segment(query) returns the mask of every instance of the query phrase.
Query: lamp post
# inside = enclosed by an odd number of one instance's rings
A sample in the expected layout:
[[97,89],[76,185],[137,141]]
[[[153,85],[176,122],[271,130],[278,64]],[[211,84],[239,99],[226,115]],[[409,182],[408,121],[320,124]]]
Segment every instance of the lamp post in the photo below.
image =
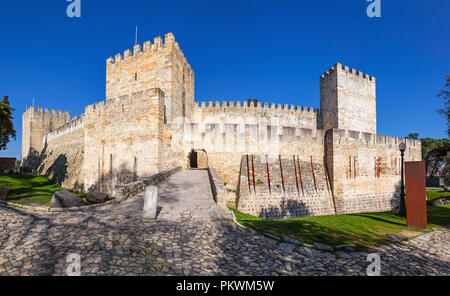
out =
[[404,176],[404,152],[406,149],[406,144],[404,143],[400,143],[399,145],[399,149],[401,153],[401,178],[400,197],[400,202],[398,212],[401,215],[406,215],[406,208],[405,195]]

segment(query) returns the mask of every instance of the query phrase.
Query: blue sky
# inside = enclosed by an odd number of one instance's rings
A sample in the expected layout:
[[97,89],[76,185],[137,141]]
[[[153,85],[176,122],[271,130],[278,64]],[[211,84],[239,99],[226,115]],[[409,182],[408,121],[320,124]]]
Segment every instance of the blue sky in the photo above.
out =
[[252,97],[264,102],[284,103],[319,108],[319,76],[338,61],[377,78],[377,118],[379,135],[405,136],[410,132],[419,132],[421,137],[442,138],[446,136],[445,120],[435,111],[443,104],[435,95],[443,88],[446,74],[450,74],[450,1],[446,0],[381,0],[381,18],[369,18],[366,14],[367,0],[338,1],[334,0],[296,1],[249,1],[245,0],[209,1],[132,0],[122,1],[81,0],[81,18],[67,18],[66,8],[69,3],[64,0],[40,1],[1,0],[0,8],[0,95],[9,95],[11,103],[16,110],[14,114],[17,137],[0,156],[21,156],[21,116],[34,97],[36,106],[67,110],[74,116],[84,113],[84,106],[105,99],[105,59],[133,46],[135,26],[139,26],[139,44],[172,31],[196,74],[196,100],[242,100]]

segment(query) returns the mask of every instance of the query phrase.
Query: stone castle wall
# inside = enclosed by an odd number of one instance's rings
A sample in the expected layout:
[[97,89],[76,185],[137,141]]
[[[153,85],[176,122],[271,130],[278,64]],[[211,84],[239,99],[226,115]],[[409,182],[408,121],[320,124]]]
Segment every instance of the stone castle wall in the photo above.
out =
[[70,120],[70,113],[59,110],[58,112],[54,109],[50,110],[47,108],[38,107],[37,110],[34,106],[30,106],[23,114],[22,119],[22,166],[24,167],[31,168],[34,164],[37,158],[44,147],[44,142],[43,140],[44,136],[62,126]]
[[36,173],[46,174],[65,187],[79,191],[100,190],[114,195],[116,186],[135,181],[175,167],[190,168],[192,155],[198,155],[200,166],[213,169],[215,178],[240,191],[237,207],[242,211],[268,219],[302,216],[389,210],[396,206],[398,193],[400,156],[397,145],[404,140],[407,145],[406,160],[421,160],[421,142],[376,135],[376,123],[375,78],[337,63],[320,78],[320,110],[290,105],[231,102],[194,103],[194,74],[172,33],[167,33],[164,41],[159,37],[133,48],[106,60],[106,100],[86,107],[84,114],[71,120],[69,113],[30,108],[23,114],[23,137],[22,142],[23,168]]
[[162,162],[161,158],[164,94],[160,89],[151,89],[137,92],[117,98],[112,98],[94,105],[87,106],[85,110],[84,137],[84,163],[81,178],[86,190],[99,189],[112,194],[116,185],[134,181],[140,178],[148,177],[162,170]]
[[248,121],[233,121],[231,117],[227,122],[221,120],[198,123],[173,124],[165,128],[164,139],[163,159],[168,163],[163,169],[176,166],[181,166],[185,169],[189,168],[189,155],[192,150],[202,150],[206,152],[208,165],[214,168],[216,172],[223,181],[237,188],[242,155],[248,154],[277,156],[299,154],[303,156],[314,157],[314,159],[323,159],[324,148],[323,141],[323,131],[297,127],[272,125],[265,122],[254,122],[251,117]]
[[327,163],[330,173],[330,179],[338,213],[350,213],[376,211],[385,211],[393,209],[398,205],[401,165],[400,152],[398,146],[401,142],[406,142],[405,161],[421,161],[421,142],[408,139],[392,137],[354,131],[333,129],[327,132],[326,139],[326,153]]
[[249,122],[269,122],[273,117],[276,121],[271,124],[282,126],[287,126],[313,129],[317,129],[317,122],[319,110],[311,108],[283,104],[267,103],[261,104],[259,101],[255,106],[252,102],[249,106],[248,102],[232,101],[214,102],[210,101],[207,105],[206,102],[195,103],[194,108],[194,118],[193,122],[198,123],[218,120],[218,117],[223,122],[242,120]]
[[35,173],[47,176],[61,186],[65,188],[69,188],[80,192],[84,191],[80,179],[83,170],[84,158],[84,130],[82,126],[83,117],[77,117],[60,128],[44,137],[44,148],[40,153],[39,158],[34,169]]
[[266,219],[281,219],[295,217],[335,214],[333,198],[327,172],[322,158],[305,155],[280,156],[277,158],[272,158],[265,156],[246,155],[242,157],[240,169],[239,195],[238,210]]
[[162,138],[164,95],[160,89],[151,89],[103,101],[85,108],[85,113],[44,136],[41,140],[42,147],[31,168],[34,173],[45,174],[64,187],[83,192],[95,189],[104,191],[113,194],[114,186],[150,176],[160,171],[163,166],[162,155]]
[[336,63],[334,67],[330,68],[325,74],[320,77],[320,95],[321,123],[320,128],[326,130],[333,128],[355,130],[376,134],[376,86],[375,77],[364,74],[360,71],[352,69],[339,63]]
[[194,73],[187,61],[178,43],[172,33],[165,34],[165,42],[164,44],[161,37],[156,37],[153,44],[149,41],[144,42],[143,48],[139,45],[134,46],[133,52],[128,49],[123,54],[119,53],[113,58],[108,58],[106,64],[106,98],[118,97],[139,91],[143,91],[154,88],[159,88],[164,92],[165,98],[166,119],[170,122],[174,117],[189,117],[193,114],[194,96]]

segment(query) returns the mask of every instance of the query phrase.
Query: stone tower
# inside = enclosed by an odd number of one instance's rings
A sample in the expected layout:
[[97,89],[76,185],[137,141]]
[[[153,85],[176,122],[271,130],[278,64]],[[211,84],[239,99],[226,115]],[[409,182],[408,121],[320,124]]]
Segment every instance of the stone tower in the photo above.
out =
[[340,129],[344,129],[376,134],[376,90],[375,77],[364,74],[360,71],[357,71],[346,66],[343,67],[341,63],[336,63],[335,66],[328,70],[325,74],[320,77],[320,100],[321,118],[320,116],[321,129],[326,130],[333,128]]
[[41,106],[36,110],[34,106],[30,106],[23,114],[22,127],[22,166],[24,167],[31,168],[34,162],[42,151],[45,145],[44,140],[44,136],[62,126],[70,120],[70,112],[57,111],[53,109],[51,112],[47,107],[44,111]]
[[114,60],[112,57],[107,59],[106,76],[106,99],[128,95],[139,91],[143,91],[154,88],[160,88],[164,93],[164,121],[170,123],[175,117],[186,117],[192,120],[194,104],[194,74],[173,34],[168,32],[165,36],[165,42],[164,44],[161,37],[155,37],[153,45],[149,40],[143,44],[143,48],[139,45],[134,46],[133,53],[128,49],[123,54],[117,54]]

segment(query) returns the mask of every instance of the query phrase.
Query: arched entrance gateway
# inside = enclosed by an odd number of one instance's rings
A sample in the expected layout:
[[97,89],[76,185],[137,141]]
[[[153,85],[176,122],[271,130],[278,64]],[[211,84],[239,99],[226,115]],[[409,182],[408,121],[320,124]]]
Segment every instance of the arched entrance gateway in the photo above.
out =
[[196,168],[200,169],[204,168],[208,168],[208,159],[206,151],[203,149],[192,149],[188,156],[189,166],[191,168]]

